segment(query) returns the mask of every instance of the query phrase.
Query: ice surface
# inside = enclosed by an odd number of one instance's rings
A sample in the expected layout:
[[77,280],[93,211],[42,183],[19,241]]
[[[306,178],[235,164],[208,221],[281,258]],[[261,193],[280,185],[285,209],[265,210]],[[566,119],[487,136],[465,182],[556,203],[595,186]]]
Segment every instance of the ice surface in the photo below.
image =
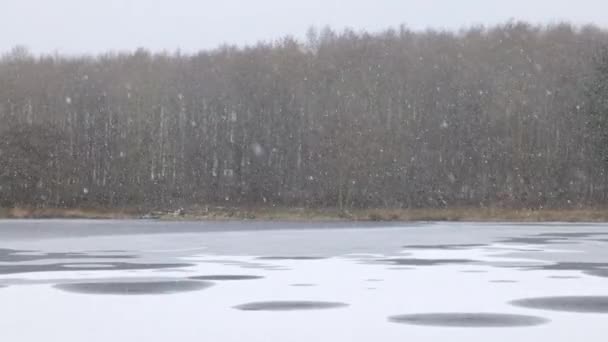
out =
[[[608,255],[607,226],[559,224],[529,225],[456,223],[390,224],[243,222],[217,223],[130,221],[0,221],[0,270],[11,270],[0,275],[0,304],[0,328],[2,340],[17,342],[42,341],[192,341],[293,341],[463,341],[574,341],[584,334],[586,342],[604,341],[607,315],[603,309],[608,291]],[[393,260],[406,261],[406,268]]]

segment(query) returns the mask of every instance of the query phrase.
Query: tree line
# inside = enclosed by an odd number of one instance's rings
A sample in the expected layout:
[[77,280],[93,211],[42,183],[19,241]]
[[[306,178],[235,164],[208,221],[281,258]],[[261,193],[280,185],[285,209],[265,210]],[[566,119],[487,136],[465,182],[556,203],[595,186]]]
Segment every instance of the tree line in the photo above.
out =
[[434,208],[466,206],[531,208],[603,205],[608,195],[606,172],[608,153],[608,32],[593,26],[577,27],[567,24],[536,26],[518,21],[492,27],[475,27],[457,32],[437,31],[412,31],[404,27],[377,33],[310,29],[304,42],[291,38],[244,47],[226,46],[194,54],[154,53],[144,50],[91,56],[33,55],[20,46],[0,58],[0,206],[76,207],[83,206],[123,207],[128,206],[171,207],[194,204],[267,205],[351,208],[355,207]]

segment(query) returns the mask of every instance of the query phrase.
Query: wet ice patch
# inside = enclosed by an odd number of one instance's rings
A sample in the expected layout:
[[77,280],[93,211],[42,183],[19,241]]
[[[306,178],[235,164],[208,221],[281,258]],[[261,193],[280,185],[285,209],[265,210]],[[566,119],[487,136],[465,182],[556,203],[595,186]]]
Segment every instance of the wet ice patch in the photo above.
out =
[[291,268],[283,266],[273,265],[242,265],[244,266],[240,266],[240,268],[247,269],[261,270],[268,271],[286,271],[291,270]]
[[173,282],[186,280],[184,278],[166,277],[143,277],[139,276],[135,277],[121,277],[77,278],[81,275],[76,275],[76,277],[64,278],[42,278],[34,279],[12,278],[3,279],[1,283],[7,286],[32,285],[50,285],[69,284],[85,282],[89,283],[126,282],[161,282],[159,281]]
[[548,322],[548,320],[540,317],[523,315],[492,313],[431,313],[427,314],[414,314],[393,316],[388,319],[392,322],[415,325],[450,327],[472,328],[474,327],[483,328],[522,327],[540,325]]
[[[110,268],[110,269],[114,267],[115,266],[111,264],[93,263],[87,263],[86,266],[90,269],[106,269]],[[75,263],[73,264],[63,264],[62,267],[69,268],[81,268],[84,266],[81,264]]]
[[206,275],[204,276],[197,276],[189,277],[189,279],[196,280],[219,281],[228,281],[249,280],[253,280],[265,278],[261,276],[247,275]]
[[475,248],[485,247],[487,245],[481,244],[441,244],[439,245],[409,245],[403,246],[404,249],[408,249],[431,250],[436,249],[441,250],[463,250]]
[[574,238],[592,238],[598,236],[608,235],[608,233],[604,232],[570,232],[566,233],[545,233],[537,234],[537,236],[545,237],[558,238],[567,238],[565,239]]
[[566,239],[558,237],[542,237],[538,236],[536,237],[513,237],[498,241],[500,243],[510,244],[527,245],[541,245],[562,244],[568,244],[575,243]]
[[608,313],[608,296],[566,296],[562,297],[544,297],[523,299],[512,301],[511,304],[516,306],[534,309],[583,313]]
[[309,310],[332,309],[340,308],[348,306],[348,304],[336,302],[305,301],[271,301],[267,302],[258,302],[239,305],[234,308],[245,311],[292,311]]
[[595,269],[593,270],[589,270],[584,272],[585,274],[598,277],[608,278],[608,269]]
[[86,250],[78,253],[88,255],[103,253],[108,254],[110,254],[129,253],[129,251],[120,249],[107,249],[95,250],[91,249],[93,250]]
[[465,259],[427,259],[405,258],[394,258],[392,259],[380,259],[376,261],[381,262],[388,263],[390,264],[404,266],[434,266],[456,264],[465,264],[477,262],[475,260]]
[[[32,265],[31,264],[23,265],[19,265],[15,264],[11,265],[0,265],[0,275],[29,273],[50,272],[77,271],[91,271],[100,270],[99,263],[56,263],[54,264]],[[193,264],[179,263],[140,263],[108,262],[102,264],[104,265],[103,270],[119,271],[138,270],[149,270],[175,268],[194,266]]]
[[262,257],[258,257],[257,259],[262,260],[321,260],[326,259],[325,257],[311,256],[266,256]]
[[535,266],[530,267],[530,269],[546,270],[569,271],[591,271],[601,269],[608,267],[608,263],[586,262],[557,262],[557,263]]
[[290,270],[290,268],[283,266],[276,265],[264,263],[244,261],[238,260],[203,260],[199,262],[207,263],[220,264],[226,266],[235,266],[246,269],[255,269],[271,271],[279,271]]
[[135,255],[121,254],[93,254],[77,252],[52,252],[48,253],[44,252],[27,250],[20,250],[1,248],[0,251],[0,262],[24,262],[48,260],[93,259],[133,259],[137,257]]
[[178,281],[127,281],[105,282],[71,283],[54,285],[54,287],[63,291],[84,294],[111,295],[147,295],[170,294],[195,291],[201,290],[212,286],[212,283],[197,281],[190,281],[180,280]]

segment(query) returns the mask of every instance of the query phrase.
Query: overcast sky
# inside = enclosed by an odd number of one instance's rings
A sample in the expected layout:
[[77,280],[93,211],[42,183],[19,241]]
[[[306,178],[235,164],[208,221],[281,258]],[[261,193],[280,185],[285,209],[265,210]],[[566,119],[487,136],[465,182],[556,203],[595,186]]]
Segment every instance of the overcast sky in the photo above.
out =
[[222,43],[249,44],[262,40],[271,40],[288,34],[303,38],[308,26],[322,27],[326,25],[339,29],[346,27],[376,31],[403,23],[414,29],[439,28],[455,29],[476,24],[490,25],[513,19],[521,19],[536,23],[549,23],[566,20],[576,24],[592,23],[608,28],[608,0],[215,0],[0,0],[0,52],[6,52],[16,45],[24,45],[34,52],[95,53],[111,50],[131,50],[138,47],[144,47],[155,51],[180,49],[189,52],[216,47]]

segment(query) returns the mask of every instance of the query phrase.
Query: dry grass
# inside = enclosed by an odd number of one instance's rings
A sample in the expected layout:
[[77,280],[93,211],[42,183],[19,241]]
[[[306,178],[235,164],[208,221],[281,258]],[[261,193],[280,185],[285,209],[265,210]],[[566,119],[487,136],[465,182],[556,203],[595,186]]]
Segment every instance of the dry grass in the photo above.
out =
[[608,210],[602,209],[547,209],[537,210],[515,209],[475,208],[427,209],[367,209],[344,211],[333,209],[284,208],[207,208],[203,210],[198,209],[186,210],[183,216],[169,215],[163,215],[162,218],[169,219],[200,220],[265,220],[298,221],[374,221],[382,222],[393,221],[462,221],[495,222],[501,221],[512,222],[608,222]]
[[161,219],[176,220],[258,220],[285,221],[321,221],[344,220],[351,218],[335,210],[327,209],[287,208],[259,207],[253,208],[249,207],[245,208],[219,207],[195,207],[185,210],[184,215],[178,215],[171,213],[161,215]]
[[33,218],[35,219],[54,218],[85,219],[123,219],[136,218],[137,216],[136,212],[132,210],[118,209],[94,209],[76,208],[72,209],[62,208],[12,208],[10,209],[0,209],[0,217],[8,218],[21,219]]
[[[374,221],[468,221],[491,222],[503,221],[512,222],[608,222],[608,210],[602,209],[541,209],[537,210],[523,209],[472,208],[451,208],[449,209],[398,209],[394,210],[386,209],[377,209],[367,211],[367,219]],[[366,215],[358,215],[364,219]]]
[[[515,209],[479,208],[421,209],[367,209],[343,211],[334,209],[290,208],[266,207],[256,207],[240,208],[193,206],[181,212],[164,211],[152,213],[151,217],[167,220],[259,220],[284,221],[376,221],[380,222],[393,221],[462,221],[495,222],[501,221],[510,222],[608,222],[608,210],[599,208],[577,209],[547,209],[537,210]],[[0,208],[0,218],[76,218],[99,219],[134,219],[144,216],[136,209],[109,209],[21,208],[6,209]]]

